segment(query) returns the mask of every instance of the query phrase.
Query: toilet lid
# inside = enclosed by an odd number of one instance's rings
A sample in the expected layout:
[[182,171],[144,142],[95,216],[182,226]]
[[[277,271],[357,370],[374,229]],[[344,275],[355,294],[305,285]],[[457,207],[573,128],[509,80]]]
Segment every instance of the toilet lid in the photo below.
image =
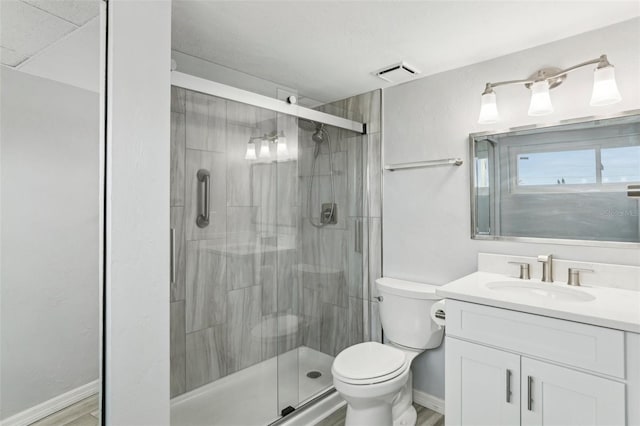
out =
[[404,352],[393,347],[375,342],[365,342],[350,347],[342,351],[335,359],[333,365],[333,370],[339,375],[345,378],[353,380],[362,380],[375,378],[388,375],[402,368],[406,363],[406,356]]

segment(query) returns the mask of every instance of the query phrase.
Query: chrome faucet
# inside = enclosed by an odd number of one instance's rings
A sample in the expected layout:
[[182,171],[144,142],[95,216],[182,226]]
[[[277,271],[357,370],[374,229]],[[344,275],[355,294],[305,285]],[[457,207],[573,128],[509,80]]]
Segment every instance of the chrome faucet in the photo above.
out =
[[541,282],[553,282],[552,269],[552,255],[550,254],[548,255],[539,255],[537,258],[538,262],[542,263],[542,275]]

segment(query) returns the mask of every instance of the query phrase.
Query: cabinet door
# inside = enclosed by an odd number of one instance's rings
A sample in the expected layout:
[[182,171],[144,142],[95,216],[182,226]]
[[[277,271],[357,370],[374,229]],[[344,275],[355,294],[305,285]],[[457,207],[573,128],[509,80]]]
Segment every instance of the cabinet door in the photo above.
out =
[[523,357],[521,362],[522,380],[522,426],[537,425],[585,426],[594,425],[625,425],[625,389],[623,383],[618,382]]
[[511,426],[520,424],[520,356],[447,337],[445,355],[445,421],[446,425],[471,425],[475,426],[488,425],[494,426],[507,425]]

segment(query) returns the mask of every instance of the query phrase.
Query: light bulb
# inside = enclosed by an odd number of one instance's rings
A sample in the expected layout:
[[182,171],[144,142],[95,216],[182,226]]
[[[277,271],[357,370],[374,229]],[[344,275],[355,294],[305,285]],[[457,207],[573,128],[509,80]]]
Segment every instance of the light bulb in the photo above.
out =
[[481,100],[481,108],[478,121],[479,124],[487,124],[494,123],[499,121],[499,116],[497,108],[496,97],[495,93],[492,91],[483,93]]
[[262,144],[260,150],[260,158],[270,158],[270,154],[269,141],[266,139],[265,138],[262,142]]
[[613,104],[618,102],[621,100],[621,96],[618,90],[613,66],[609,65],[601,68],[597,68],[594,72],[594,82],[591,100],[590,103],[591,106],[603,106]]
[[247,148],[244,159],[248,160],[253,160],[257,159],[255,145],[252,141],[247,144]]
[[285,137],[283,131],[279,137],[278,135],[277,144],[277,157],[282,160],[287,159],[289,156],[289,152],[288,150],[286,137]]
[[545,80],[544,80],[534,82],[531,86],[531,100],[528,112],[528,116],[538,116],[550,114],[553,112],[553,108],[549,94],[549,83]]

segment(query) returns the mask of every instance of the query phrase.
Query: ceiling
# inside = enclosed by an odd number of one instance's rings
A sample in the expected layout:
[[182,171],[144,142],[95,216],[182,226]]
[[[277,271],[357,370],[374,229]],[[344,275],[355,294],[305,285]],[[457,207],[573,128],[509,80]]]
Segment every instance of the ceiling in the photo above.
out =
[[640,16],[640,1],[307,1],[213,1],[173,0],[172,46],[175,50],[298,90],[302,95],[326,102],[391,85],[371,74],[376,70],[403,60],[420,70],[424,76],[479,62],[550,42]]
[[97,16],[99,12],[99,0],[0,0],[0,63],[13,67],[18,67],[31,58],[65,38]]

